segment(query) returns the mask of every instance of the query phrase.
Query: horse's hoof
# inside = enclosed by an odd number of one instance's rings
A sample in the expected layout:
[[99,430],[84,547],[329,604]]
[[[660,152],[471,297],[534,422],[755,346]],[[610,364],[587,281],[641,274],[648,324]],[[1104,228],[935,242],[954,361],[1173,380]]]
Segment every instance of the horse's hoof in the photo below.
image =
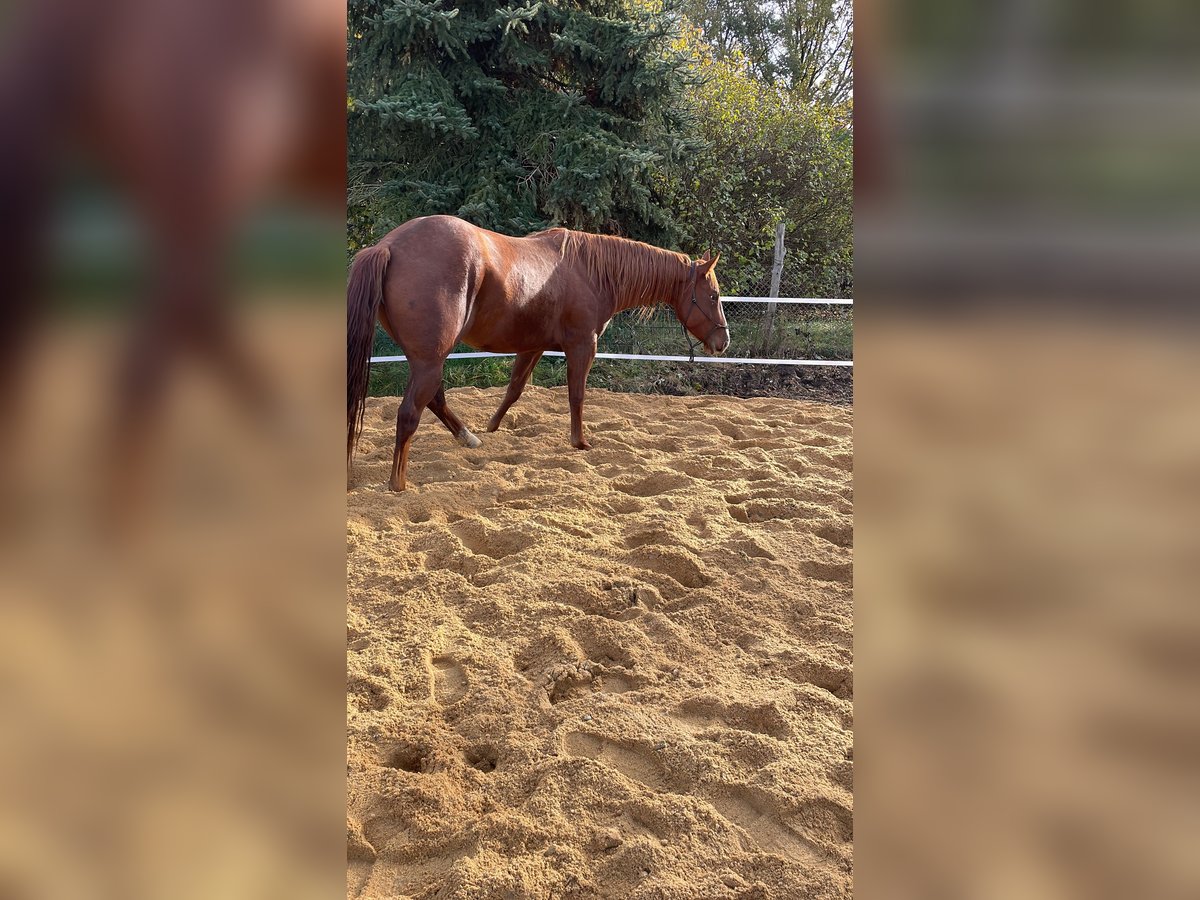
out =
[[482,446],[482,441],[468,430],[464,428],[460,433],[456,436],[460,444],[469,449],[474,449]]
[[592,445],[585,440],[577,443],[573,443],[573,446],[577,449],[586,451],[592,449]]

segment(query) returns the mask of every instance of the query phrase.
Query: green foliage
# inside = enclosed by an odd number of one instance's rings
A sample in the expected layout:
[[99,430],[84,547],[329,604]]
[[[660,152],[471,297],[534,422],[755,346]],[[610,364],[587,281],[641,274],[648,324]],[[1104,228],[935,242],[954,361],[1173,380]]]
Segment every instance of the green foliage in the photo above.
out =
[[849,101],[853,91],[853,0],[777,0],[767,3],[762,0],[682,0],[682,8],[689,20],[701,29],[706,43],[721,60],[740,56],[758,81],[788,90],[808,102],[834,107]]
[[448,212],[501,232],[522,234],[553,224],[665,242],[673,231],[673,217],[663,205],[661,172],[675,169],[696,147],[683,94],[693,74],[687,56],[677,46],[679,16],[659,7],[623,0],[530,0],[505,6],[473,0],[452,5],[441,0],[351,0],[349,42],[349,249],[371,244],[392,227],[419,215]]
[[[782,221],[788,229],[781,295],[843,297],[852,292],[853,188],[853,145],[850,104],[829,107],[807,101],[797,92],[774,87],[757,79],[744,57],[735,51],[725,59],[707,58],[705,82],[692,94],[692,107],[705,147],[682,164],[672,181],[673,205],[683,223],[685,244],[696,249],[714,249],[722,252],[718,273],[726,294],[763,295],[768,285],[776,225]],[[693,31],[687,40],[696,56],[710,52]]]

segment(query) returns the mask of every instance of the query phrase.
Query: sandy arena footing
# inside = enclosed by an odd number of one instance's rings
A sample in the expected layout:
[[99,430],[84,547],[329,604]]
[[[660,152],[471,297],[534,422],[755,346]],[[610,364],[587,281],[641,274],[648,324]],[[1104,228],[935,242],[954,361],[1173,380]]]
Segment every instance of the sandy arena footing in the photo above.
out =
[[411,447],[408,492],[387,492],[398,398],[370,399],[348,494],[348,894],[364,898],[678,898],[838,898],[852,893],[852,410],[842,407],[777,398],[672,397],[588,391],[584,425],[595,448],[585,453],[569,447],[566,390],[530,387],[495,434],[482,431],[503,390],[450,390],[447,402],[483,442],[465,450],[428,411]]

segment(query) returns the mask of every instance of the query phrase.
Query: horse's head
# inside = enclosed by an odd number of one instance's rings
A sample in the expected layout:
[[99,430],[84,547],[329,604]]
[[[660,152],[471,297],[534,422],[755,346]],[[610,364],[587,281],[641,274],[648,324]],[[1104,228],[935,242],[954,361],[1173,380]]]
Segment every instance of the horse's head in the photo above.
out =
[[706,252],[704,256],[693,263],[693,271],[682,293],[675,301],[675,313],[688,332],[700,341],[709,352],[721,353],[729,346],[730,333],[720,300],[720,290],[714,271],[720,253],[714,256]]

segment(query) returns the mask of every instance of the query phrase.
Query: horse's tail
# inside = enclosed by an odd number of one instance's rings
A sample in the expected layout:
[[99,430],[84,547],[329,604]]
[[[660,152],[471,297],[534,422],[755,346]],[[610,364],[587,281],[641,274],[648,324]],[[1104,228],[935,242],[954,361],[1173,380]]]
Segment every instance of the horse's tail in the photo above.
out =
[[358,252],[353,262],[347,288],[347,466],[351,463],[357,437],[363,422],[370,367],[370,359],[374,341],[376,316],[383,297],[383,280],[391,255],[388,246],[376,245]]

